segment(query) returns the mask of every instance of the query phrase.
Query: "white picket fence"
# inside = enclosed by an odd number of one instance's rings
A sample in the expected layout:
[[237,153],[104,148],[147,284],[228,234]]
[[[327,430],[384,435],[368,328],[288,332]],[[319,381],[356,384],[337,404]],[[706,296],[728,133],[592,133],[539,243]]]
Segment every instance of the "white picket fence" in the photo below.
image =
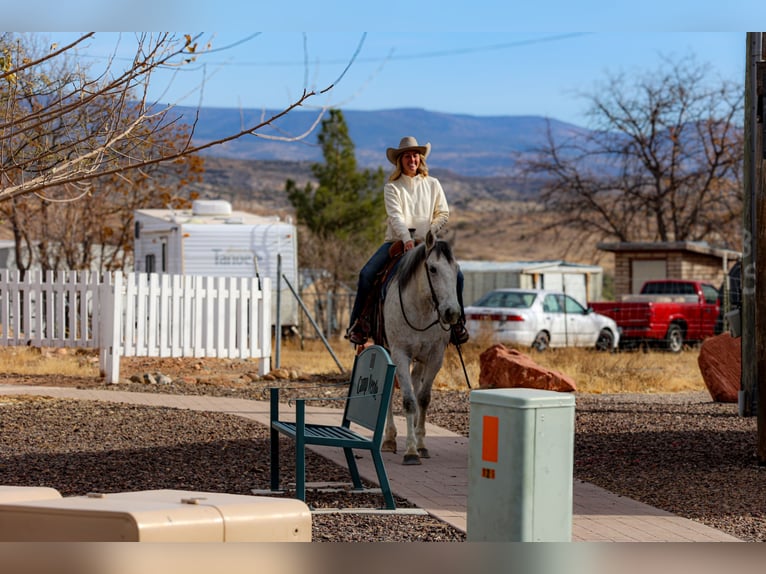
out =
[[117,382],[119,378],[119,361],[121,356],[245,358],[257,360],[259,375],[269,372],[271,351],[271,280],[246,277],[210,277],[179,275],[132,273],[125,275],[119,272],[101,275],[89,272],[48,273],[28,272],[23,282],[18,271],[3,270],[0,274],[0,346],[67,347],[100,349],[100,369],[107,382]]

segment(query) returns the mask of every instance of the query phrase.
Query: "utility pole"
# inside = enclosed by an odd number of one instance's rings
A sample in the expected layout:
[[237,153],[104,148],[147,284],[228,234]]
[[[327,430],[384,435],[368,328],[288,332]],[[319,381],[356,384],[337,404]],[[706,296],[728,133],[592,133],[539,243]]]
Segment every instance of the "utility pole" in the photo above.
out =
[[[763,296],[766,292],[766,188],[763,181],[763,164],[766,147],[766,64],[764,40],[764,33],[748,33],[748,57],[746,78],[745,137],[745,169],[746,184],[745,196],[751,198],[749,218],[745,220],[745,254],[749,254],[749,263],[743,268],[743,311],[748,310],[744,318],[749,319],[754,316],[748,337],[752,341],[746,346],[743,331],[743,365],[755,364],[755,373],[749,368],[748,384],[757,383],[753,386],[757,392],[757,457],[759,466],[766,466],[766,300]],[[745,357],[745,347],[755,354]],[[749,300],[749,306],[745,307],[745,300]]]
[[757,410],[758,448],[758,466],[766,466],[766,301],[763,296],[766,292],[766,188],[763,181],[764,172],[763,168],[764,154],[766,147],[765,137],[766,121],[766,58],[764,58],[764,35],[762,31],[759,35],[759,43],[758,59],[755,63],[756,79],[756,95],[757,99],[755,123],[753,127],[755,131],[754,138],[755,187],[756,201],[755,227],[752,232],[755,239],[755,269],[756,273],[755,306],[755,342],[757,358],[758,401]]
[[743,253],[741,269],[741,286],[742,292],[741,311],[741,389],[739,395],[739,412],[741,416],[756,416],[758,392],[755,303],[756,269],[755,261],[756,245],[755,240],[756,220],[757,172],[759,163],[756,159],[757,136],[758,132],[756,128],[758,112],[757,81],[756,63],[761,50],[761,42],[762,38],[760,33],[747,33],[744,106],[744,155],[743,176],[744,186],[743,209]]

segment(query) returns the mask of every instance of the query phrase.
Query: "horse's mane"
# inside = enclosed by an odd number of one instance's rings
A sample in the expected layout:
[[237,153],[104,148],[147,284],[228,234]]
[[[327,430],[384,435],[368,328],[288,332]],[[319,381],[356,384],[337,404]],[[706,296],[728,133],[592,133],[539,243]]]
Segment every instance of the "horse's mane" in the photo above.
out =
[[[400,286],[404,289],[411,282],[417,271],[424,262],[426,258],[426,246],[424,242],[419,244],[404,255],[399,264],[396,275]],[[434,245],[433,250],[437,257],[444,256],[450,264],[454,259],[454,257],[449,243],[443,240],[437,240]]]

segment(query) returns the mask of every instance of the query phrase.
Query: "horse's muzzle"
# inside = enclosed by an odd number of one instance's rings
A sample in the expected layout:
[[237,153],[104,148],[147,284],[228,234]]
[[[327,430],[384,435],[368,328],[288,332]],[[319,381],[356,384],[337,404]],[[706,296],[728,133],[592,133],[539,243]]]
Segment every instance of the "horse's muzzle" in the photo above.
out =
[[450,306],[445,309],[439,311],[440,316],[442,324],[452,325],[456,324],[459,320],[461,316],[460,308],[455,308]]

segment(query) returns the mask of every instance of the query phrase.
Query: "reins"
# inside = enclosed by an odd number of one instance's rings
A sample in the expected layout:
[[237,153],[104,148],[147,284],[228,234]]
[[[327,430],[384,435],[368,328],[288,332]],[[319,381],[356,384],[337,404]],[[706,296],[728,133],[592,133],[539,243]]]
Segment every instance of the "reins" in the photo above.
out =
[[[425,327],[421,328],[414,326],[409,320],[405,311],[403,303],[402,290],[401,282],[397,281],[399,300],[401,312],[406,324],[412,329],[416,331],[423,332],[436,325],[441,323],[438,312],[439,304],[431,279],[428,269],[428,258],[430,254],[430,249],[426,254],[424,261],[424,270],[427,278],[432,301],[433,302],[437,317],[434,321]],[[449,328],[445,329],[441,328],[448,332]]]

